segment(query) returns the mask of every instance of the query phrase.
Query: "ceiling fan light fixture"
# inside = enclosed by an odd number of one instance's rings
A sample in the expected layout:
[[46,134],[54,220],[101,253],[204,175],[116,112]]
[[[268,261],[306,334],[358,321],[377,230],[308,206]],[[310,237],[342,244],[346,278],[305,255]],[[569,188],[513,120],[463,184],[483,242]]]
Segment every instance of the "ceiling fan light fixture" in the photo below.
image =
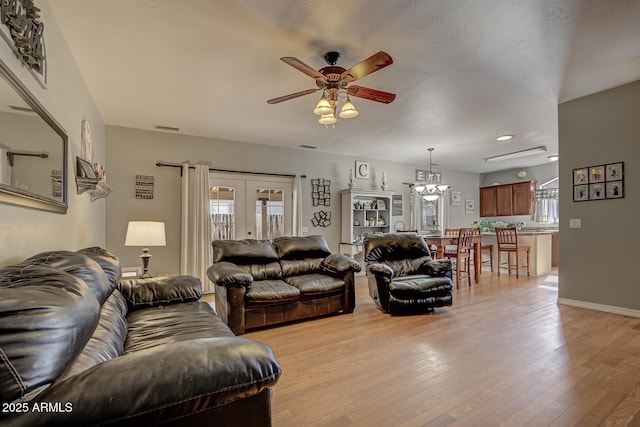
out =
[[331,113],[324,115],[322,115],[318,121],[321,124],[326,126],[327,125],[332,125],[336,123],[337,119],[333,113],[332,111]]
[[333,113],[333,108],[330,103],[329,100],[325,94],[324,93],[313,110],[314,114],[321,116],[328,115]]
[[344,104],[339,114],[339,117],[345,119],[353,118],[358,117],[359,113],[352,102],[351,102],[349,98],[347,96],[347,99]]

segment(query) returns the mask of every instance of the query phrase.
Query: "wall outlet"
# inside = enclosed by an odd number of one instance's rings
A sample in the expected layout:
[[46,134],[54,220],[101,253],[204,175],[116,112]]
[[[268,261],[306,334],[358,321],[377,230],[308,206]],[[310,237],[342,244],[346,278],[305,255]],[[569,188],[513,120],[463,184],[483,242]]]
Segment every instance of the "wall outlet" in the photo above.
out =
[[307,233],[309,229],[308,230],[308,226],[302,226],[302,231],[303,233]]
[[569,223],[570,228],[581,228],[581,219],[570,219],[570,225]]

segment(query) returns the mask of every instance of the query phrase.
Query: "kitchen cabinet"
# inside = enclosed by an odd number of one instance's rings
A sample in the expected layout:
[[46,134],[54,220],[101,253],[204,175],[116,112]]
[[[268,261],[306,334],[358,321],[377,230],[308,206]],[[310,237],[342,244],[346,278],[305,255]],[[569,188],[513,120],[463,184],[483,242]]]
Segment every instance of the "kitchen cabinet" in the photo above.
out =
[[510,216],[523,215],[534,215],[536,181],[527,181],[510,184],[506,184],[480,188],[480,217]]
[[496,203],[497,197],[496,193],[497,193],[495,185],[491,187],[480,187],[480,217],[492,217],[497,216]]

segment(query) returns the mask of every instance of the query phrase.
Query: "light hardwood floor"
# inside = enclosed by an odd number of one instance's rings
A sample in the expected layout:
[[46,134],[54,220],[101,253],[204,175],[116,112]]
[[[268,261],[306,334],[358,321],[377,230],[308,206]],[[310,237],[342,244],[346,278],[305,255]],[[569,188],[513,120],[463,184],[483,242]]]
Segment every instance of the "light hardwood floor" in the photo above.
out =
[[436,314],[392,317],[379,311],[368,296],[365,277],[358,277],[356,283],[356,309],[354,313],[317,319],[251,332],[244,336],[269,344],[283,367],[283,374],[274,389],[272,407],[274,427],[297,426],[430,426],[640,426],[640,319],[557,305],[557,284],[545,278],[501,277],[485,272],[479,284],[454,290],[454,306],[437,310]]

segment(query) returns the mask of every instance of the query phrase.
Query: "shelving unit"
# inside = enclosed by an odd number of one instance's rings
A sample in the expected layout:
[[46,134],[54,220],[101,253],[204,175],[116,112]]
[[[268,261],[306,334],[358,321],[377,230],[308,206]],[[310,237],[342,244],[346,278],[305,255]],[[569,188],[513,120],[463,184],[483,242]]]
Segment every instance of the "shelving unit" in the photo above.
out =
[[391,215],[391,210],[392,192],[369,190],[346,189],[341,191],[341,243],[346,244],[357,245],[361,244],[365,234],[386,233],[390,232],[392,220]]

